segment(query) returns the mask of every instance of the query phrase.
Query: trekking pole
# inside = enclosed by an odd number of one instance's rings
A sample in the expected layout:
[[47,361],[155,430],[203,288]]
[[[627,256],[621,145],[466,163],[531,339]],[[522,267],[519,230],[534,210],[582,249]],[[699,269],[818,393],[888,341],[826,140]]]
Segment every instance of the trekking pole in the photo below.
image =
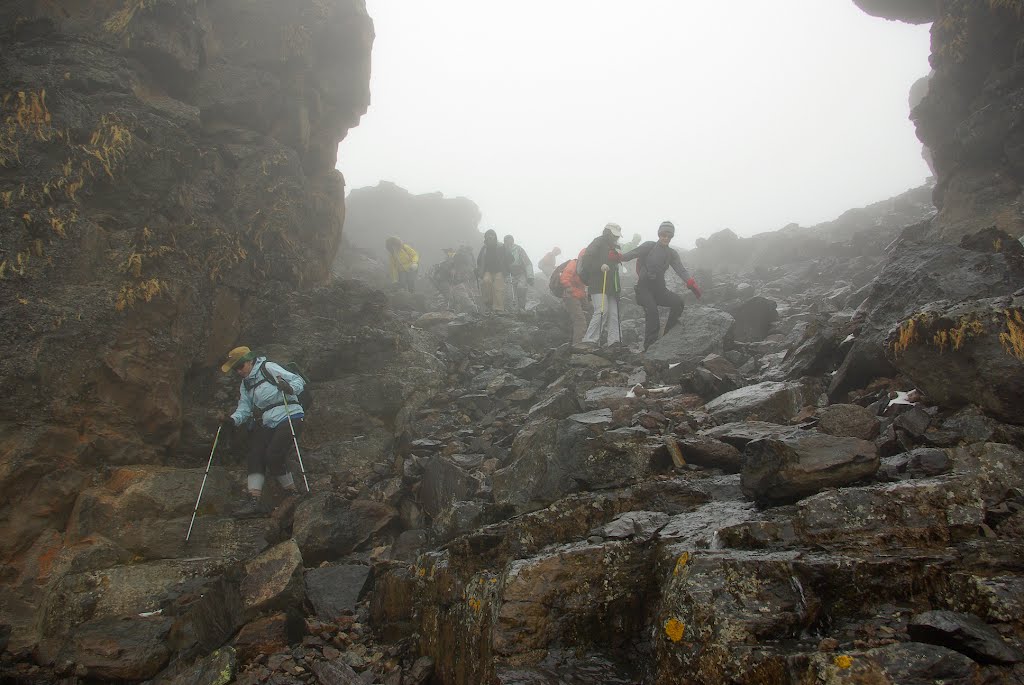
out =
[[297,442],[297,438],[294,430],[294,426],[292,422],[289,408],[289,404],[287,400],[287,393],[282,391],[282,395],[284,402],[284,406],[286,411],[286,415],[297,456],[300,467],[300,471],[304,481],[307,492],[310,492],[310,489],[304,468],[299,447]]
[[222,426],[218,426],[206,469],[197,500],[186,536],[186,544],[189,540],[191,531],[192,530],[200,502],[203,493],[214,454],[219,438]]
[[454,285],[454,273],[450,273],[449,284],[449,288],[447,304],[447,310],[450,311],[452,310],[452,300]]
[[510,290],[513,308],[514,310],[518,310],[518,305],[515,290],[515,285],[512,278],[511,274],[509,274],[508,279],[509,290]]

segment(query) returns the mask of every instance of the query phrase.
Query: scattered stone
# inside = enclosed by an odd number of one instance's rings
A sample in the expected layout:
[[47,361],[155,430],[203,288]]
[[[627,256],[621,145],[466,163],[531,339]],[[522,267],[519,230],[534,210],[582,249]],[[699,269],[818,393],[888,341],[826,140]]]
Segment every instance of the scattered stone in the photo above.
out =
[[779,382],[767,381],[761,383],[744,387],[717,397],[705,406],[705,411],[718,421],[724,423],[736,421],[760,421],[784,424],[797,415],[805,403],[803,386],[794,382]]
[[836,404],[820,408],[815,412],[818,419],[817,429],[821,432],[840,437],[851,437],[866,440],[872,440],[879,435],[880,425],[878,418],[869,410],[858,405],[842,404]]

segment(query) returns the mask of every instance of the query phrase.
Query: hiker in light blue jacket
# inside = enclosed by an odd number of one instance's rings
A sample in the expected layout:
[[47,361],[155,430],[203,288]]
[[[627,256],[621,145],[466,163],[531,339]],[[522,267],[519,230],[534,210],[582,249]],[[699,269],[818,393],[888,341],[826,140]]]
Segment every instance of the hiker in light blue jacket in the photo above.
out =
[[[234,515],[241,517],[257,516],[266,512],[260,500],[266,476],[273,475],[289,495],[298,493],[293,477],[285,461],[292,448],[292,426],[296,437],[301,433],[304,413],[298,398],[305,386],[302,377],[260,356],[245,346],[233,348],[221,368],[224,373],[235,372],[241,380],[239,388],[240,396],[236,410],[224,420],[225,428],[231,428],[248,424],[251,430],[248,458],[247,499]],[[290,414],[291,428],[288,420]]]

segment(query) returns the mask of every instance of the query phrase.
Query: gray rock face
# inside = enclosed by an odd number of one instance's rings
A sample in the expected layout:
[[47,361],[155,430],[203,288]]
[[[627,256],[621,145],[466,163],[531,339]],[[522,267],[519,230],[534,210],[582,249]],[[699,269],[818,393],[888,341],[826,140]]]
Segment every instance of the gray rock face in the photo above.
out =
[[729,422],[745,420],[752,420],[776,423],[786,423],[798,413],[805,403],[803,387],[799,383],[766,381],[753,385],[747,386],[720,396],[705,405],[705,410],[719,422]]
[[454,501],[466,499],[475,492],[479,484],[473,476],[444,457],[436,456],[428,461],[424,468],[420,489],[420,502],[424,511],[431,516],[436,517],[448,508]]
[[737,473],[741,470],[743,458],[741,451],[731,444],[706,436],[693,436],[679,440],[679,447],[686,462],[710,468],[717,468],[729,473]]
[[312,604],[317,615],[322,621],[331,622],[346,614],[354,614],[357,602],[361,596],[370,572],[370,567],[362,565],[343,564],[318,567],[305,572],[306,595]]
[[840,437],[852,437],[864,440],[873,440],[879,434],[880,424],[878,418],[869,410],[858,405],[835,404],[818,409],[816,413],[819,420],[817,428],[821,432]]
[[548,398],[539,402],[531,407],[528,412],[528,416],[531,420],[544,417],[560,419],[580,411],[580,407],[575,395],[569,388],[561,388]]
[[863,440],[831,436],[811,431],[803,431],[781,436],[752,441],[745,448],[741,483],[744,494],[762,503],[773,504],[796,500],[818,492],[824,488],[847,485],[873,475],[880,464],[875,444]]
[[679,373],[685,373],[693,370],[703,358],[712,353],[722,354],[725,343],[730,340],[735,321],[730,314],[714,308],[705,306],[687,307],[679,324],[656,341],[644,354],[647,359],[675,364],[680,364]]
[[1006,643],[995,629],[974,615],[947,611],[935,610],[922,613],[913,617],[908,625],[908,633],[912,639],[953,649],[981,663],[994,664],[1013,664],[1024,660],[1024,654]]
[[293,537],[302,552],[303,559],[310,564],[334,560],[352,552],[374,533],[387,525],[397,516],[397,511],[388,505],[364,500],[357,500],[350,503],[334,494],[314,495],[314,496],[300,503],[295,512],[293,527]]
[[902,685],[931,685],[935,683],[975,683],[980,673],[977,664],[967,657],[957,652],[943,647],[915,642],[908,642],[871,649],[865,653],[865,657],[878,666],[890,683]]
[[76,630],[66,653],[66,658],[84,667],[88,676],[96,679],[134,681],[145,680],[155,675],[166,665],[171,653],[166,640],[172,621],[163,617],[116,619],[99,619],[85,623]]

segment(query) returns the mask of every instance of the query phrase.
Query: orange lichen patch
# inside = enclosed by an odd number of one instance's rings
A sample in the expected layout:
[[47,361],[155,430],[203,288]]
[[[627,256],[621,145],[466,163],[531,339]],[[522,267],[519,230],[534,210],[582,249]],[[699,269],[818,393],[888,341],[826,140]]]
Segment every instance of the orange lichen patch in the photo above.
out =
[[1024,361],[1024,318],[1019,310],[1012,310],[1008,309],[1004,311],[1006,319],[1005,323],[1007,330],[999,335],[999,340],[1004,350],[1009,354],[1020,360]]
[[167,289],[167,285],[155,277],[137,284],[132,284],[126,283],[122,285],[115,302],[115,308],[120,311],[130,308],[141,302],[149,302]]
[[684,552],[677,558],[673,573],[674,576],[678,576],[680,574],[687,564],[689,559],[689,552]]
[[671,618],[665,622],[664,629],[667,636],[672,642],[678,642],[682,640],[685,632],[685,626],[682,622],[675,618]]
[[833,660],[835,665],[841,669],[845,669],[849,668],[852,664],[853,660],[851,656],[845,655],[838,655]]
[[472,596],[468,601],[469,607],[478,613],[481,609],[482,604],[481,604],[480,600]]
[[947,329],[941,329],[933,335],[932,343],[938,347],[941,354],[948,347],[955,351],[960,350],[967,340],[984,334],[985,328],[981,321],[968,317],[962,317],[957,326]]

